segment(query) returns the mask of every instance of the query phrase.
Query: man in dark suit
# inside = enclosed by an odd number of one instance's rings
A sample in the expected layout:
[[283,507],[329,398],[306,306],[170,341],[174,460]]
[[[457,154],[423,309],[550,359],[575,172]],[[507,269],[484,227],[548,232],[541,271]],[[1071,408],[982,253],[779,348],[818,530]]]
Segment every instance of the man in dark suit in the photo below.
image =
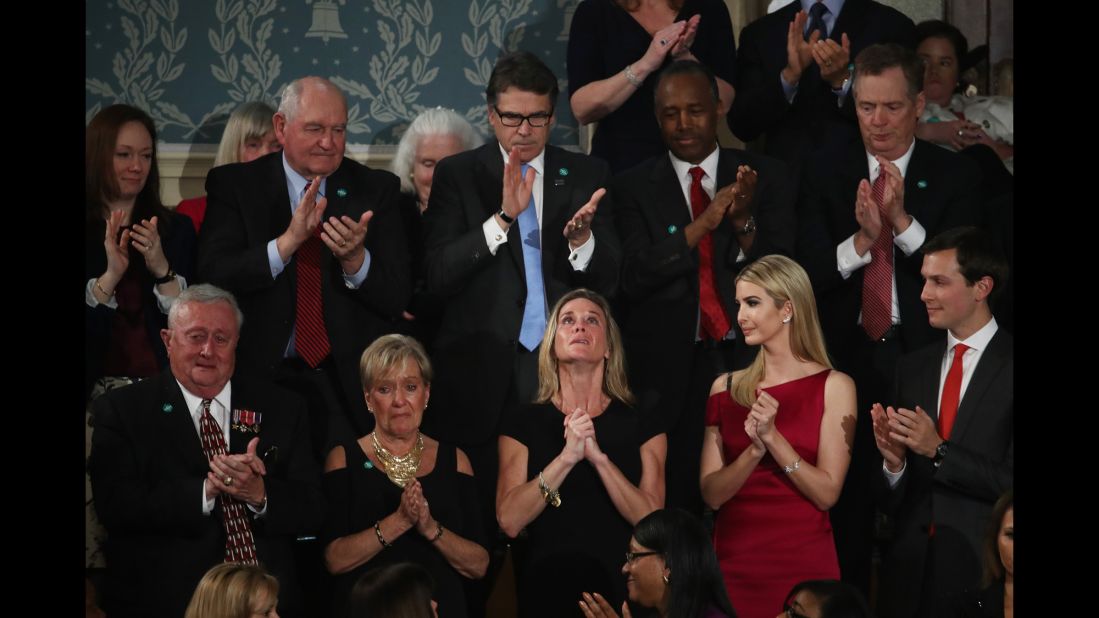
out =
[[748,365],[758,348],[735,343],[741,337],[736,322],[734,276],[747,263],[767,253],[793,254],[795,231],[794,208],[796,188],[786,165],[776,159],[740,150],[718,148],[716,133],[719,103],[714,75],[705,66],[693,61],[677,61],[664,70],[656,87],[656,115],[668,153],[649,160],[615,178],[612,189],[623,246],[621,317],[631,384],[645,412],[659,414],[670,437],[666,470],[667,504],[700,513],[699,454],[703,438],[705,403],[712,382],[718,374]]
[[924,244],[922,274],[925,280],[922,294],[933,328],[947,330],[948,338],[903,357],[898,364],[890,407],[876,403],[872,409],[874,437],[883,462],[877,480],[883,510],[895,519],[895,535],[882,560],[878,613],[885,618],[942,615],[948,603],[962,592],[979,590],[983,541],[989,525],[1000,525],[988,520],[994,502],[1013,485],[1013,337],[999,328],[989,306],[990,296],[1001,292],[1007,279],[1008,265],[993,238],[974,227],[950,229]]
[[830,144],[842,144],[856,136],[856,124],[849,94],[851,85],[850,60],[871,44],[892,42],[915,48],[915,28],[912,20],[894,9],[870,0],[798,0],[745,26],[740,36],[737,63],[736,95],[728,115],[730,128],[740,139],[751,142],[764,137],[763,151],[788,163],[796,175],[800,174],[805,158],[814,151]]
[[[291,553],[296,536],[316,533],[322,523],[323,507],[319,471],[311,456],[303,402],[293,394],[269,384],[233,378],[241,314],[232,295],[211,285],[196,285],[182,292],[169,312],[168,328],[162,331],[171,367],[160,375],[103,395],[94,402],[95,429],[89,465],[99,517],[108,531],[106,609],[113,616],[182,616],[198,581],[209,568],[223,561],[261,562],[280,581],[280,615],[305,616]],[[230,526],[242,531],[238,536],[226,535]]]
[[537,389],[537,358],[549,308],[570,289],[583,286],[610,296],[618,285],[619,251],[609,200],[601,200],[610,176],[605,162],[547,145],[559,91],[557,79],[546,65],[530,52],[513,52],[498,59],[486,89],[489,121],[497,138],[484,146],[441,160],[436,168],[429,205],[424,216],[427,280],[429,291],[443,295],[446,305],[433,357],[436,366],[432,410],[424,419],[425,432],[465,449],[476,472],[488,531],[497,529],[494,504],[500,415],[520,403],[530,402]]
[[305,77],[286,86],[273,127],[284,149],[249,163],[212,168],[207,178],[208,209],[199,244],[198,277],[236,293],[246,317],[240,348],[242,370],[271,379],[307,398],[316,456],[322,460],[335,435],[350,420],[355,436],[370,432],[373,422],[366,409],[358,375],[358,360],[363,350],[379,335],[395,331],[395,322],[412,294],[408,249],[397,203],[399,182],[390,172],[370,169],[344,156],[347,109],[343,94],[323,78]]
[[[855,379],[860,411],[883,399],[901,353],[917,349],[943,336],[928,325],[926,309],[920,301],[919,250],[925,239],[946,228],[979,223],[979,169],[970,160],[913,137],[925,101],[922,92],[923,64],[913,52],[893,44],[868,46],[856,59],[854,95],[862,143],[820,152],[804,170],[798,214],[798,257],[812,280],[827,346],[838,368]],[[868,493],[874,472],[874,449],[868,414],[860,414],[851,465],[840,500],[831,512],[843,578],[868,592],[871,553],[873,505]]]

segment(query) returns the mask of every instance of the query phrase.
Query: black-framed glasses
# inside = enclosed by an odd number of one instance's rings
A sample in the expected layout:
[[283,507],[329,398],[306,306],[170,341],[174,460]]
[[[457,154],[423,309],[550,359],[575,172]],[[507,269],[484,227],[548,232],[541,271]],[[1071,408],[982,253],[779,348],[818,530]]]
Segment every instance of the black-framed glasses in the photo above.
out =
[[553,115],[552,111],[548,113],[544,112],[540,112],[529,115],[525,115],[509,112],[501,112],[497,106],[493,105],[493,107],[502,124],[509,127],[519,127],[525,120],[533,128],[540,128],[548,125]]
[[645,551],[641,552],[625,552],[626,563],[633,564],[638,558],[652,555],[657,555],[661,553],[656,551]]

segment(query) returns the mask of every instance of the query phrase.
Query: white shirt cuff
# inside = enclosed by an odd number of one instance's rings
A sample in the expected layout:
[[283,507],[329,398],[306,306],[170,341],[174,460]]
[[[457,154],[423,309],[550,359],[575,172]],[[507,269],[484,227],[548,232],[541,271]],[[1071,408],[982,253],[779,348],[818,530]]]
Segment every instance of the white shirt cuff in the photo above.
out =
[[859,256],[855,249],[854,238],[854,234],[838,245],[836,249],[837,267],[843,279],[848,279],[854,271],[865,266],[871,262],[871,251],[868,250],[863,256]]
[[888,470],[885,463],[882,464],[882,470],[891,489],[895,488],[901,479],[906,469],[906,460],[902,460],[902,467],[899,472],[894,473]]
[[498,248],[503,244],[507,242],[507,231],[502,228],[498,223],[495,214],[485,221],[482,227],[486,243],[491,254],[496,255]]
[[293,257],[285,262],[282,261],[277,249],[277,239],[272,239],[267,245],[267,254],[272,280],[276,279]]
[[574,250],[570,250],[568,260],[574,271],[581,272],[586,271],[594,253],[595,239],[594,233],[591,233],[587,241]]
[[369,250],[365,250],[363,263],[358,271],[351,275],[341,272],[345,285],[350,289],[358,289],[366,279],[371,262],[371,255]]
[[798,84],[789,84],[782,75],[780,70],[780,80],[787,102],[792,104],[798,91]]
[[89,279],[86,285],[86,305],[89,307],[94,308],[102,304],[112,309],[117,310],[118,306],[116,296],[112,295],[105,303],[100,303],[94,294],[94,286],[98,279],[92,278],[94,279]]
[[916,219],[912,216],[910,224],[906,230],[901,234],[895,236],[893,242],[907,256],[911,255],[920,248],[926,239],[926,231]]
[[[176,296],[167,296],[161,293],[158,288],[159,286],[155,284],[153,286],[153,292],[160,310],[163,314],[167,315],[172,305],[176,298]],[[187,288],[187,284],[186,279],[182,276],[176,273],[175,278],[178,283],[181,292]]]
[[202,487],[202,511],[204,515],[209,515],[213,510],[216,503],[216,497],[207,498],[206,493],[206,481],[204,480]]

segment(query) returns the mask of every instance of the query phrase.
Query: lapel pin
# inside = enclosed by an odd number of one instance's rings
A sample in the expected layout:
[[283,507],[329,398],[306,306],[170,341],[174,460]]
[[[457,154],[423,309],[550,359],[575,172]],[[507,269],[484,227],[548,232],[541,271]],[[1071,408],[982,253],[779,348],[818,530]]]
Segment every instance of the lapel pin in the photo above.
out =
[[260,426],[262,419],[261,413],[244,409],[233,409],[231,416],[231,425],[232,429],[248,433],[253,433],[258,434],[260,430]]
[[162,407],[162,412],[166,413],[170,413],[174,410],[172,404],[168,403],[164,403]]
[[667,230],[669,234],[673,234],[678,230],[677,226],[673,224],[668,226]]
[[569,174],[569,170],[563,167],[558,170],[559,175],[563,176],[567,176]]
[[373,463],[371,461],[367,460],[368,461],[364,462],[363,467],[368,470],[373,469],[374,467]]
[[346,197],[348,193],[346,189],[342,188],[338,188],[336,193],[338,197]]
[[925,189],[928,185],[927,181],[922,179],[918,181],[917,182],[917,187],[921,189]]
[[564,186],[565,182],[565,180],[563,179],[557,178],[555,179],[554,180],[554,186]]

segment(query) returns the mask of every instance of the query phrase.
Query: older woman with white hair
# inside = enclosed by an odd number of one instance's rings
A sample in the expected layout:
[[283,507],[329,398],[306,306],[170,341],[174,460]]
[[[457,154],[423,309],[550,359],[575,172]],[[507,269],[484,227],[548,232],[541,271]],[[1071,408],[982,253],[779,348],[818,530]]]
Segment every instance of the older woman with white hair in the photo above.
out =
[[391,168],[401,181],[400,207],[408,237],[413,269],[416,280],[413,297],[403,316],[406,322],[403,332],[417,338],[430,348],[441,319],[442,304],[425,292],[423,269],[424,248],[421,215],[427,209],[435,166],[441,159],[482,145],[484,140],[467,120],[452,109],[436,107],[420,111],[402,136]]

